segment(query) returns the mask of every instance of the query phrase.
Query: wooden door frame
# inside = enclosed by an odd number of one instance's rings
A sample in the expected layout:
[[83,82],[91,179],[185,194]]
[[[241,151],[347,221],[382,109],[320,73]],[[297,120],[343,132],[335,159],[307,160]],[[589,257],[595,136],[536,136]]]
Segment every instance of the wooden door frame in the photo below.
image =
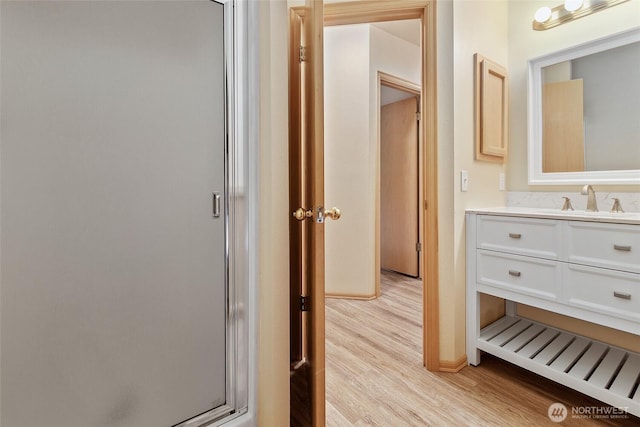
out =
[[424,171],[424,214],[422,231],[424,272],[423,279],[424,286],[423,297],[423,364],[429,371],[440,371],[439,336],[439,277],[438,216],[437,105],[437,70],[436,63],[437,55],[436,0],[408,0],[400,2],[396,0],[367,0],[344,3],[332,3],[324,5],[324,25],[329,26],[379,22],[395,20],[421,19],[421,35],[422,61],[421,84],[422,91],[421,106],[423,122],[421,138],[421,145],[425,148],[422,160]]
[[[375,216],[375,275],[375,294],[378,298],[381,294],[380,287],[381,255],[381,189],[380,185],[381,181],[381,160],[380,156],[381,150],[381,85],[414,94],[418,99],[418,109],[421,110],[422,106],[422,92],[420,86],[409,81],[381,71],[377,71],[377,111],[376,115],[377,125],[376,191],[375,198],[376,211]],[[419,243],[423,243],[424,235],[424,209],[420,209],[421,202],[424,198],[424,156],[422,122],[422,117],[418,124],[418,155],[420,160],[418,170],[418,234]],[[418,274],[424,285],[424,260],[419,257]]]
[[[422,229],[424,282],[423,301],[423,364],[430,371],[440,371],[439,336],[439,256],[438,231],[438,172],[437,131],[437,80],[436,51],[437,47],[436,10],[436,0],[408,0],[401,2],[394,0],[367,0],[347,3],[332,3],[324,5],[324,27],[329,26],[411,19],[421,19],[421,86],[422,90],[421,103],[422,121],[421,144],[423,151],[422,165],[424,172],[423,188],[424,202]],[[297,101],[290,92],[290,126],[297,126],[295,120],[299,120],[300,113]],[[295,17],[304,17],[304,7],[293,7],[290,12],[291,23]],[[297,63],[298,51],[290,46],[290,63]],[[315,337],[324,340],[324,335]]]

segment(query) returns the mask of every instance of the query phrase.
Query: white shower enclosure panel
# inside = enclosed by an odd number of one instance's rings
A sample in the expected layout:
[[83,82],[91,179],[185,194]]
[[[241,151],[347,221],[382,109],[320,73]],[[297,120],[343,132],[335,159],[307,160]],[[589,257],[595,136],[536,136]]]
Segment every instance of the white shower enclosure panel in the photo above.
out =
[[225,173],[226,130],[224,5],[213,1],[3,1],[1,5],[1,78],[0,213],[1,252],[0,293],[1,387],[0,426],[5,427],[149,427],[198,424],[187,420],[228,406],[227,268],[226,255],[227,192]]

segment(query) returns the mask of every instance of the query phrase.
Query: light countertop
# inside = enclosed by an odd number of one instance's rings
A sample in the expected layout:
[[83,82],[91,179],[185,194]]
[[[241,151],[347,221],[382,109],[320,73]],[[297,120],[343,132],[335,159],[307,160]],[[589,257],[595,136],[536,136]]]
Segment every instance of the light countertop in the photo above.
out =
[[606,211],[594,212],[590,212],[578,210],[570,211],[563,211],[559,209],[541,208],[511,207],[496,207],[492,208],[468,208],[465,213],[473,213],[483,215],[495,215],[521,217],[555,219],[596,222],[616,223],[625,224],[640,224],[640,212],[627,212],[613,213]]

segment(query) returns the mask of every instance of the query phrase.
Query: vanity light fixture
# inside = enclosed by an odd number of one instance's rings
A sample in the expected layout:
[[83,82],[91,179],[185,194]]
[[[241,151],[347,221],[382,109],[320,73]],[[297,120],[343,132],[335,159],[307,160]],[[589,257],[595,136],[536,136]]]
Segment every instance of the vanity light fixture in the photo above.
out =
[[573,12],[579,9],[583,5],[584,1],[582,0],[565,0],[564,6],[565,10],[569,12]]
[[552,8],[545,6],[538,9],[535,14],[532,26],[533,30],[546,30],[565,23],[628,1],[630,0],[566,0],[565,3]]

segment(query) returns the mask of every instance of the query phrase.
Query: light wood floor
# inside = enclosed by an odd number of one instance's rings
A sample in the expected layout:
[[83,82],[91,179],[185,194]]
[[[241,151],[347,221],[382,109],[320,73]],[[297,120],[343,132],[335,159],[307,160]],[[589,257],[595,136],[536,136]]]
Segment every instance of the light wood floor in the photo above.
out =
[[[326,299],[326,348],[327,426],[501,426],[567,425],[572,426],[599,425],[640,425],[640,419],[629,415],[627,419],[601,420],[572,418],[571,407],[606,407],[602,403],[498,359],[485,354],[479,367],[465,367],[460,373],[430,373],[422,367],[421,330],[421,283],[394,273],[383,273],[381,284],[382,297],[372,301]],[[568,407],[569,417],[560,424],[552,423],[547,416],[548,407],[554,402],[562,402]]]

